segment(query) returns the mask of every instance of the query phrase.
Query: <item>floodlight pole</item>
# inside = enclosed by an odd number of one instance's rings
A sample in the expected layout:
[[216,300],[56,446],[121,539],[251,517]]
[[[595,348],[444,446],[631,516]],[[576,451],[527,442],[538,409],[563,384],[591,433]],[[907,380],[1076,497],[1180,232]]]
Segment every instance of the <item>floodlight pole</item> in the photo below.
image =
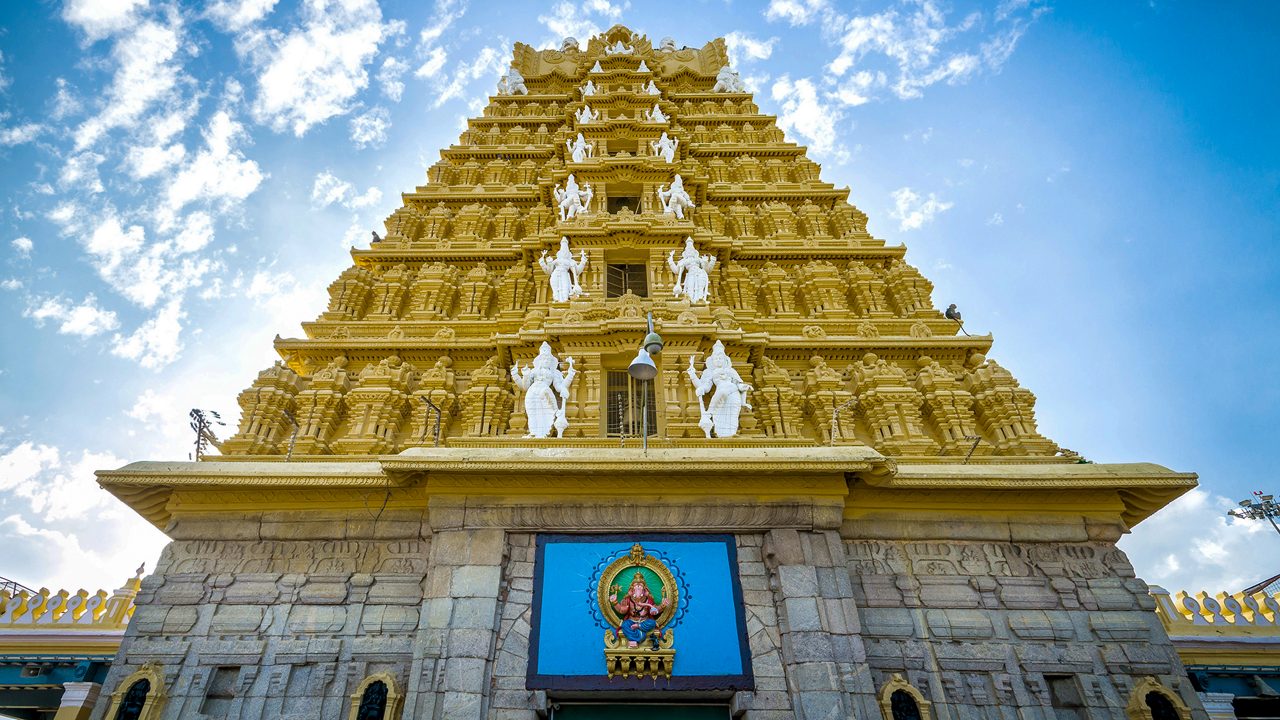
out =
[[1280,527],[1277,523],[1275,518],[1280,516],[1280,504],[1275,501],[1274,495],[1265,494],[1261,491],[1253,491],[1253,497],[1239,502],[1239,507],[1230,510],[1226,513],[1234,518],[1253,520],[1266,518],[1275,531],[1280,535]]

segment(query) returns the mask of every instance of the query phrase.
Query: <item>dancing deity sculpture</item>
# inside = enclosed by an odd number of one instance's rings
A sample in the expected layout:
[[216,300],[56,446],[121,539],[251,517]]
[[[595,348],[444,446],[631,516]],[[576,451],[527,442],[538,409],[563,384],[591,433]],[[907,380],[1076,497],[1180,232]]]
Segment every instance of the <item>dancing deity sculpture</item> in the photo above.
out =
[[663,157],[667,163],[672,163],[679,144],[679,139],[673,139],[668,136],[667,132],[663,131],[660,137],[657,141],[649,143],[655,154]]
[[[752,410],[746,396],[752,387],[743,381],[740,375],[734,370],[731,359],[725,353],[723,343],[717,340],[713,346],[713,352],[706,358],[704,371],[699,378],[691,355],[687,371],[699,400],[700,412],[699,426],[709,439],[714,431],[716,437],[731,437],[737,434],[739,423],[739,416],[742,409]],[[710,402],[704,402],[703,397],[709,392],[713,392]]]
[[656,192],[664,214],[675,214],[678,219],[684,220],[684,210],[691,209],[695,207],[690,196],[684,189],[682,175],[676,174],[668,191],[665,185],[660,185]]
[[582,133],[578,133],[574,141],[566,140],[565,144],[573,162],[580,163],[593,156],[595,144],[586,142]]
[[584,189],[579,189],[575,176],[571,173],[566,180],[565,188],[561,189],[558,185],[553,188],[553,195],[557,205],[560,220],[564,221],[572,219],[579,215],[587,213],[594,194],[589,184],[586,184]]
[[683,295],[693,304],[704,302],[709,298],[709,272],[715,267],[716,259],[713,255],[702,256],[697,251],[691,238],[686,238],[686,244],[678,262],[674,259],[674,251],[670,251],[667,262],[675,278],[673,294],[678,297]]
[[512,381],[525,393],[524,403],[529,431],[527,437],[545,438],[555,428],[558,438],[562,436],[568,425],[565,407],[570,387],[576,374],[573,357],[567,357],[568,371],[562,374],[559,369],[559,361],[552,353],[549,345],[543,341],[532,366],[526,366],[521,370],[515,364],[510,369]]
[[549,277],[553,300],[557,302],[566,302],[575,297],[586,294],[580,284],[580,277],[589,261],[584,250],[580,250],[580,258],[576,263],[569,247],[567,237],[562,237],[559,249],[553,257],[548,258],[548,253],[545,249],[538,260],[539,265]]

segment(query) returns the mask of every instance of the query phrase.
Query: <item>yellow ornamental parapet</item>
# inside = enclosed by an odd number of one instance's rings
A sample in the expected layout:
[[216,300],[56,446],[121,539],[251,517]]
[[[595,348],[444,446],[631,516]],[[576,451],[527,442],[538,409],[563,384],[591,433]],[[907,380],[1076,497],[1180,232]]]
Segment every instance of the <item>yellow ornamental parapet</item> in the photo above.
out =
[[1273,595],[1218,592],[1215,596],[1203,591],[1193,594],[1183,591],[1172,594],[1158,586],[1151,586],[1150,592],[1155,601],[1157,614],[1176,647],[1184,663],[1190,665],[1247,665],[1272,664],[1280,649],[1280,593]]
[[142,568],[138,568],[138,573],[113,592],[99,591],[91,593],[82,588],[75,592],[62,591],[54,592],[45,587],[34,593],[25,591],[0,591],[0,638],[12,638],[14,633],[22,633],[31,630],[84,630],[123,633],[133,615],[133,602],[142,583]]

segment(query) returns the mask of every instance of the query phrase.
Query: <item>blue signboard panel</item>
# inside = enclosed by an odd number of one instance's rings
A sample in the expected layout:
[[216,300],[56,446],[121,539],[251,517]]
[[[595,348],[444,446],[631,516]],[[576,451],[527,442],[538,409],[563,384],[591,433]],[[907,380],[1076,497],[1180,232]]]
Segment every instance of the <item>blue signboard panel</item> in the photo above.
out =
[[[663,534],[632,534],[624,535],[542,535],[538,537],[528,680],[530,688],[562,689],[695,688],[750,689],[752,682],[734,540],[729,535]],[[623,676],[615,663],[612,678],[605,648],[610,645],[625,657],[629,648],[646,655],[661,656],[669,671]],[[657,652],[661,646],[674,652]]]

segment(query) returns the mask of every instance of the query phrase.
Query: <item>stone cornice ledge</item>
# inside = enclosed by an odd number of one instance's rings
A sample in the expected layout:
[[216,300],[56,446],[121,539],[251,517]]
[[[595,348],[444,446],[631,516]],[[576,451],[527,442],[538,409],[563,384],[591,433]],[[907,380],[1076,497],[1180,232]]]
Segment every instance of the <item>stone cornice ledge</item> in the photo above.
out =
[[1059,493],[1114,493],[1124,504],[1123,519],[1130,528],[1198,485],[1196,473],[1177,472],[1153,463],[1082,464],[959,465],[897,463],[891,471],[860,473],[859,480],[869,486],[884,490],[945,492],[981,489],[990,491],[1019,493],[1051,491]]
[[871,471],[887,466],[888,460],[867,446],[822,447],[682,448],[651,448],[646,452],[638,448],[581,448],[559,447],[517,448],[411,448],[397,455],[381,459],[387,473],[468,473],[501,474],[564,473],[585,474],[604,473],[615,474],[651,472],[704,474],[781,473],[838,473]]

